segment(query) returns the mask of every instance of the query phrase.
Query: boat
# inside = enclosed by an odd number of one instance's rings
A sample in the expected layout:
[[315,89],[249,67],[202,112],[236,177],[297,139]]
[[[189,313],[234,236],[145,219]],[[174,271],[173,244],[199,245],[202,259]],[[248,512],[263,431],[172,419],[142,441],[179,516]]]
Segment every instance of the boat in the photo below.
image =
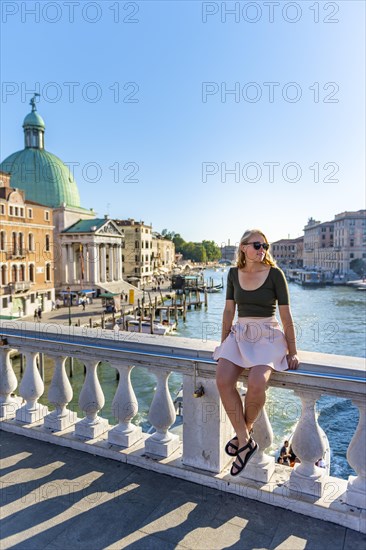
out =
[[324,286],[325,282],[322,273],[318,271],[298,270],[296,278],[294,280],[295,283],[299,284],[304,287],[315,287]]
[[177,327],[176,323],[168,323],[168,321],[164,321],[160,323],[160,321],[156,320],[153,321],[153,329],[151,329],[151,320],[144,318],[140,320],[139,316],[136,318],[128,314],[125,318],[125,329],[120,328],[124,320],[121,318],[116,321],[117,325],[119,325],[119,330],[126,330],[130,332],[140,332],[150,334],[164,335],[173,333]]

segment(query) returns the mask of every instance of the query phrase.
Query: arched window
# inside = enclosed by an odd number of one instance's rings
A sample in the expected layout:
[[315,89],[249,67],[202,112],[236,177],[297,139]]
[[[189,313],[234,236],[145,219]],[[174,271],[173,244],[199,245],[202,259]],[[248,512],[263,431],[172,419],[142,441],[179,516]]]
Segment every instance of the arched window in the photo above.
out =
[[6,265],[2,265],[1,270],[1,283],[2,285],[6,285],[7,283],[7,267]]
[[25,266],[23,265],[21,265],[19,271],[19,281],[25,281]]
[[14,232],[12,234],[12,252],[15,256],[17,253],[17,234],[18,233]]
[[51,279],[51,264],[47,263],[46,266],[46,281],[50,281]]
[[18,237],[19,248],[19,252],[22,253],[24,249],[24,236],[22,232],[19,232]]
[[11,275],[12,281],[13,283],[17,282],[17,278],[18,272],[17,267],[16,265],[12,265],[11,271],[12,275],[12,277]]
[[34,235],[31,233],[29,233],[28,238],[28,245],[29,251],[34,251]]
[[29,268],[29,281],[31,282],[35,282],[34,273],[34,265],[32,264],[30,264],[28,270]]

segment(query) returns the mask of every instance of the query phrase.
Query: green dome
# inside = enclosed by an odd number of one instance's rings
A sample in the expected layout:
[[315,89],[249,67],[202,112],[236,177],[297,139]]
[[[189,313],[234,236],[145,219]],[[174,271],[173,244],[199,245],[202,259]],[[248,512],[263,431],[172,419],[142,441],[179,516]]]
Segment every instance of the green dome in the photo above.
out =
[[[75,181],[68,167],[56,156],[43,149],[35,148],[25,148],[25,149],[12,154],[3,161],[0,165],[0,170],[11,174],[10,181],[11,187],[19,188],[25,191],[25,199],[34,201],[50,207],[59,207],[65,202],[67,206],[76,207],[80,207],[80,199],[78,189]],[[42,118],[34,112],[26,116],[24,124],[29,117],[35,116],[43,122]]]
[[45,124],[42,118],[36,111],[31,111],[25,118],[23,124],[23,128],[28,127],[45,128]]

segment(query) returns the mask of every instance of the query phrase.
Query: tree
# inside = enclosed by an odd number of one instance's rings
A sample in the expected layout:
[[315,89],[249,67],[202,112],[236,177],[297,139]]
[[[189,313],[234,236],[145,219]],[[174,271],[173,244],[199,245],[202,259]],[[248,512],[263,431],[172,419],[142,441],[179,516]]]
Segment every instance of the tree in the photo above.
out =
[[211,241],[203,240],[202,243],[206,251],[207,259],[206,261],[215,261],[220,259],[221,257],[221,253],[220,248],[216,245],[214,241]]

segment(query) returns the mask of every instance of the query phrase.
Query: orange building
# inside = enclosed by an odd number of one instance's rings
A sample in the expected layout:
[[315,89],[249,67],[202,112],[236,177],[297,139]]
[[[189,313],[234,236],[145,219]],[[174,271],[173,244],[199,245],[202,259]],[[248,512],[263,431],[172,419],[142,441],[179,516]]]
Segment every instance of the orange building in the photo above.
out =
[[10,175],[0,171],[0,318],[16,318],[34,314],[34,310],[51,311],[55,299],[53,266],[54,268],[53,237],[53,214],[52,209],[26,199],[24,191],[10,187]]

